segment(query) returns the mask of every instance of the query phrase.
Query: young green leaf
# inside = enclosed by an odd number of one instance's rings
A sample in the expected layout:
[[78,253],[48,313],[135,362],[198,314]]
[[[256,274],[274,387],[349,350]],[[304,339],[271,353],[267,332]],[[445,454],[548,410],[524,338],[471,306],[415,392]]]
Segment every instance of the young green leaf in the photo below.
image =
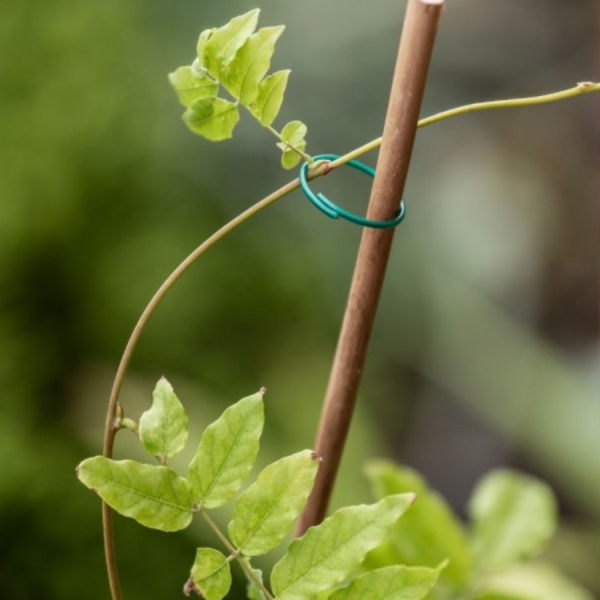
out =
[[531,557],[539,552],[553,534],[556,527],[556,505],[554,495],[548,486],[535,478],[507,470],[498,470],[484,477],[475,490],[469,506],[471,516],[473,520],[473,546],[476,557],[481,567],[487,569],[497,569]]
[[[267,600],[262,590],[258,586],[254,580],[244,571],[247,581],[246,591],[246,595],[248,600]],[[252,568],[254,575],[258,578],[261,583],[263,582],[263,577],[261,569]]]
[[328,600],[389,600],[420,600],[426,597],[437,581],[442,566],[438,568],[414,567],[407,567],[398,565],[375,570],[354,579],[350,585],[333,593]]
[[285,125],[281,132],[282,142],[276,144],[283,150],[281,161],[284,168],[289,169],[294,168],[302,158],[297,152],[289,147],[292,146],[300,151],[304,151],[306,144],[305,138],[307,131],[306,125],[300,121],[296,120],[290,122]]
[[486,578],[481,585],[482,591],[476,596],[476,600],[593,600],[594,596],[550,564],[534,562],[514,565],[503,571]]
[[191,570],[190,577],[184,587],[184,593],[189,596],[192,591],[196,593],[207,600],[222,600],[228,592],[231,586],[232,580],[229,563],[224,555],[218,551],[210,548],[198,548],[194,563]]
[[205,51],[206,45],[212,36],[217,30],[216,28],[211,28],[202,31],[199,36],[196,48],[197,54],[197,66],[202,69],[206,69],[206,58]]
[[219,141],[231,138],[233,130],[240,118],[237,106],[233,103],[217,97],[206,96],[200,98],[192,103],[184,113],[183,118],[185,122],[192,131],[212,141]]
[[133,518],[141,524],[147,527],[168,532],[181,530],[187,527],[192,519],[192,512],[195,501],[187,480],[180,477],[168,467],[148,465],[129,460],[116,461],[100,456],[84,460],[77,468],[77,475],[83,484],[97,492],[104,501],[115,510],[124,516]]
[[169,80],[176,92],[180,101],[187,109],[194,101],[206,96],[216,96],[218,88],[218,84],[206,75],[208,74],[195,70],[189,66],[179,67],[175,72],[169,74]]
[[389,495],[411,491],[417,494],[417,500],[407,513],[395,526],[390,541],[403,564],[434,567],[447,558],[450,562],[441,574],[441,579],[456,589],[464,587],[471,577],[473,565],[472,555],[463,527],[443,498],[433,490],[429,489],[421,476],[412,469],[401,467],[389,461],[374,461],[367,465],[366,472],[378,499]]
[[278,115],[282,104],[290,72],[290,70],[282,70],[274,73],[268,76],[260,82],[259,87],[258,96],[250,107],[251,112],[259,121],[263,126],[270,126]]
[[188,434],[188,419],[184,409],[168,381],[163,377],[158,382],[153,392],[153,400],[152,407],[141,415],[139,426],[139,433],[141,441],[148,452],[157,457],[163,462],[166,458],[174,456],[182,450],[187,440]]
[[246,556],[254,556],[264,554],[279,544],[286,535],[305,504],[314,483],[320,460],[314,452],[306,450],[279,460],[268,466],[258,475],[257,479],[236,501],[233,518],[229,526],[229,533],[232,541]]
[[217,79],[220,79],[222,70],[232,61],[239,49],[246,41],[256,28],[260,11],[259,9],[255,9],[245,14],[231,19],[227,24],[213,32],[209,39],[202,45],[202,56],[199,55],[199,59],[203,61],[209,73]]
[[248,106],[255,101],[259,93],[259,84],[270,68],[270,63],[274,50],[276,41],[284,31],[284,26],[262,28],[252,35],[251,35],[237,53],[227,69],[226,78],[223,82],[232,95],[240,100],[243,105]]
[[279,600],[304,600],[317,594],[331,589],[342,581],[359,566],[367,553],[382,542],[388,533],[389,529],[414,500],[414,495],[409,494],[388,497],[373,505],[364,505],[340,509],[318,526],[308,529],[303,537],[293,541],[285,555],[274,567],[271,576],[272,589]]
[[264,426],[264,389],[253,395],[245,398],[226,409],[219,419],[209,426],[204,432],[197,450],[189,468],[189,479],[194,495],[204,507],[209,508],[220,506],[231,500],[240,487],[254,465],[259,449],[259,440]]

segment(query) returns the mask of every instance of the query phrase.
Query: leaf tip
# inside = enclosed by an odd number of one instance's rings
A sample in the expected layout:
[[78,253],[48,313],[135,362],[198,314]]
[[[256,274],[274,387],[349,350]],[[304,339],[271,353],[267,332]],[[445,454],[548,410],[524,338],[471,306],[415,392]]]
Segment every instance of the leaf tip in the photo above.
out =
[[310,456],[312,460],[317,461],[320,463],[323,461],[322,457],[314,451],[312,451]]
[[411,506],[416,500],[418,496],[416,493],[412,492],[407,494],[408,498],[409,506]]
[[261,387],[257,393],[263,398],[267,391],[267,388],[263,386],[264,387]]

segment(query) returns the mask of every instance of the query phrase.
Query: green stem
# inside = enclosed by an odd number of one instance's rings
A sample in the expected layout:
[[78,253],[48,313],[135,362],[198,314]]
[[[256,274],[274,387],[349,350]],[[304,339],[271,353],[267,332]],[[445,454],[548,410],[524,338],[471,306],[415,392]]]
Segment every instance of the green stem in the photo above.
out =
[[[283,198],[299,187],[299,179],[295,179],[261,200],[233,219],[206,240],[187,257],[180,264],[161,285],[144,310],[128,340],[117,370],[109,399],[104,434],[103,455],[108,458],[112,457],[115,436],[119,428],[115,424],[120,390],[134,350],[147,323],[159,303],[179,279],[196,260],[232,231],[267,207]],[[533,105],[565,99],[591,92],[600,91],[600,84],[587,82],[566,90],[546,95],[510,100],[495,101],[472,104],[442,112],[419,121],[418,127],[423,127],[456,116],[482,110]],[[117,568],[112,527],[112,510],[103,502],[102,512],[103,518],[103,534],[108,577],[113,600],[122,600]],[[340,166],[378,147],[381,143],[380,137],[330,162],[319,166],[312,171],[311,178],[319,177]]]
[[[418,121],[418,128],[427,126],[449,118],[473,112],[495,109],[535,105],[552,102],[569,98],[600,90],[600,83],[583,82],[572,88],[561,91],[544,95],[514,99],[475,103],[444,111]],[[332,169],[342,165],[380,146],[382,141],[380,137],[355,149],[329,164],[327,168]]]
[[240,565],[247,575],[259,588],[267,600],[274,600],[274,598],[259,577],[257,577],[250,565],[244,556],[240,554],[239,550],[234,547],[228,539],[221,531],[217,525],[208,514],[204,508],[200,508],[199,512],[208,525],[227,549],[230,554],[240,563]]

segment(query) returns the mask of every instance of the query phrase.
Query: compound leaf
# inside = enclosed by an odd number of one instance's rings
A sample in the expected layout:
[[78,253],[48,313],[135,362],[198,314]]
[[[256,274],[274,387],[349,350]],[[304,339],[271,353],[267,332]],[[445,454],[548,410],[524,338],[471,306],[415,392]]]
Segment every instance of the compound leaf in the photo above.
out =
[[532,477],[508,470],[498,470],[484,477],[475,490],[470,503],[469,508],[473,523],[473,549],[480,566],[487,569],[494,569],[527,559],[538,553],[553,534],[556,526],[556,502],[551,489],[544,483]]
[[245,14],[233,18],[225,25],[215,30],[203,44],[199,39],[199,59],[206,67],[209,73],[217,79],[221,79],[221,72],[232,60],[256,28],[260,9],[255,9]]
[[236,104],[217,97],[206,96],[194,101],[188,108],[184,114],[183,118],[188,127],[194,132],[212,141],[219,141],[231,138],[233,130],[240,117]]
[[192,511],[195,501],[187,480],[180,477],[168,467],[142,464],[132,460],[116,461],[100,456],[83,460],[77,468],[77,475],[83,484],[97,492],[109,506],[124,516],[133,518],[141,524],[147,527],[168,532],[181,530],[187,527],[192,519]]
[[211,424],[204,432],[195,455],[190,464],[189,477],[193,492],[198,501],[206,508],[212,508],[223,505],[233,497],[240,487],[254,465],[259,449],[259,440],[264,426],[264,389],[253,395],[245,398],[226,409],[218,420]]
[[277,144],[283,152],[281,160],[283,168],[290,169],[296,166],[302,157],[294,150],[289,146],[292,146],[300,151],[304,151],[306,144],[305,137],[307,132],[307,128],[305,124],[298,120],[294,120],[285,125],[281,132],[282,142]]
[[331,589],[342,581],[359,566],[367,553],[381,543],[389,532],[390,527],[410,505],[414,499],[412,493],[387,497],[376,504],[358,506],[340,509],[318,526],[308,529],[303,537],[292,542],[283,558],[274,566],[271,577],[272,588],[279,600],[304,600],[317,594]]
[[180,101],[187,109],[194,101],[206,96],[216,96],[218,88],[217,83],[208,77],[206,73],[189,66],[183,66],[178,68],[175,72],[169,74],[169,80],[176,92]]
[[248,38],[244,45],[240,48],[228,67],[224,83],[233,96],[239,99],[243,105],[248,106],[255,101],[259,93],[259,84],[270,68],[270,63],[274,50],[276,41],[284,31],[284,26],[262,28]]
[[246,556],[255,556],[264,554],[279,544],[286,535],[305,504],[313,486],[320,460],[314,452],[306,450],[277,461],[268,466],[258,475],[257,479],[236,501],[233,518],[229,526],[229,533],[232,541]]
[[374,570],[353,580],[349,586],[336,591],[329,598],[329,600],[392,600],[420,600],[426,597],[437,581],[442,566],[434,569],[425,567],[410,567],[397,565]]
[[282,70],[274,73],[268,76],[260,82],[258,95],[250,107],[251,112],[259,121],[263,126],[270,126],[278,115],[283,101],[285,91],[288,81],[290,70]]
[[449,564],[441,574],[441,579],[455,588],[463,588],[471,577],[473,562],[471,550],[463,527],[443,498],[427,486],[423,478],[414,470],[396,465],[392,462],[382,460],[372,462],[367,465],[366,472],[378,499],[393,494],[412,492],[417,493],[417,500],[403,518],[395,525],[390,541],[401,562],[410,565],[438,566],[443,559],[449,559]]
[[163,377],[158,382],[153,392],[153,406],[142,414],[139,424],[139,432],[140,438],[146,450],[163,461],[168,457],[174,456],[182,450],[187,440],[188,434],[188,419],[184,409],[168,381]]
[[197,548],[195,560],[190,573],[190,577],[184,587],[184,592],[187,596],[193,591],[206,600],[222,600],[228,592],[231,586],[232,580],[229,563],[226,557],[219,551],[209,548]]

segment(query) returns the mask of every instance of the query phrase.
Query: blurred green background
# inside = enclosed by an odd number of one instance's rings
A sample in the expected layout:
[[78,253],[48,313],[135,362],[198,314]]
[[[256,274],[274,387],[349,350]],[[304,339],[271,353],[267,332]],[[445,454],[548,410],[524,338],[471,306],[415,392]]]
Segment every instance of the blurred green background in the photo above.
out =
[[[232,141],[212,144],[189,133],[180,120],[181,110],[165,76],[178,65],[192,62],[197,33],[256,6],[247,2],[105,0],[101,2],[0,0],[0,456],[0,596],[13,599],[107,599],[98,499],[75,480],[74,468],[81,459],[100,452],[105,406],[117,362],[136,319],[154,291],[179,261],[218,227],[287,180],[271,137],[245,117]],[[548,480],[560,498],[563,526],[548,553],[565,571],[599,594],[600,424],[598,417],[598,254],[597,99],[590,95],[556,104],[464,116],[419,132],[406,193],[408,218],[398,231],[335,504],[363,502],[370,497],[361,469],[366,458],[385,455],[419,468],[463,515],[467,496],[478,476],[497,465],[514,465]],[[152,387],[161,374],[171,381],[192,417],[192,439],[229,404],[265,385],[268,389],[262,462],[311,446],[360,236],[358,227],[325,219],[297,192],[238,230],[191,269],[160,307],[138,346],[121,398],[128,415],[136,419],[149,404]],[[344,152],[380,135],[405,3],[391,0],[368,2],[262,0],[261,25],[287,24],[272,66],[294,69],[278,125],[297,117],[308,124],[308,152]],[[504,0],[447,0],[422,115],[470,102],[552,92],[585,80],[598,80],[595,0]],[[126,598],[178,598],[204,531],[193,528],[179,535],[151,532],[117,516],[117,546]],[[319,183],[347,207],[362,211],[368,193],[367,182],[345,169]],[[140,455],[134,440],[123,434],[117,441],[116,456]]]

